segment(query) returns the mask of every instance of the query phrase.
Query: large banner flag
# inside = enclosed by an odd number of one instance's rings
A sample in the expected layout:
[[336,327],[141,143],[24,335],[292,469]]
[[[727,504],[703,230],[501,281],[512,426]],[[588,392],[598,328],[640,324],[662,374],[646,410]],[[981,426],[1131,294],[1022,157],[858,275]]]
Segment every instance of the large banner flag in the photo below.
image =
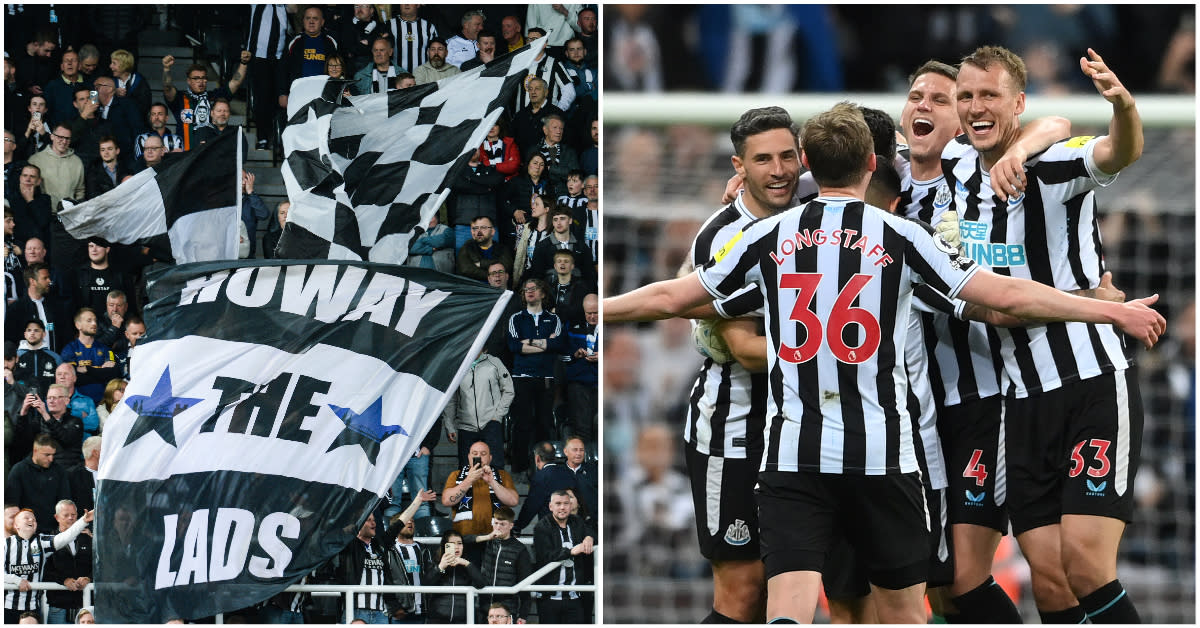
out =
[[350,259],[403,264],[415,228],[424,228],[449,193],[449,183],[465,166],[507,104],[513,101],[524,77],[547,42],[541,40],[471,70],[431,84],[341,99],[343,84],[326,76],[302,78],[292,83],[288,104],[288,125],[282,136],[286,159],[282,169],[291,206],[276,257],[286,259]]
[[132,377],[123,399],[107,420],[98,477],[95,572],[97,615],[111,623],[161,623],[173,618],[193,619],[247,607],[280,592],[345,547],[432,426],[482,346],[511,293],[430,270],[360,262],[244,261],[176,266],[150,275],[147,337],[132,352]]
[[142,171],[106,193],[80,204],[65,201],[58,215],[68,233],[79,240],[98,235],[110,241],[126,244],[164,234],[169,236],[172,255],[177,263],[204,261],[233,260],[238,259],[238,230],[242,172],[241,127],[235,132],[223,133],[200,148],[180,155],[172,155],[165,162]]

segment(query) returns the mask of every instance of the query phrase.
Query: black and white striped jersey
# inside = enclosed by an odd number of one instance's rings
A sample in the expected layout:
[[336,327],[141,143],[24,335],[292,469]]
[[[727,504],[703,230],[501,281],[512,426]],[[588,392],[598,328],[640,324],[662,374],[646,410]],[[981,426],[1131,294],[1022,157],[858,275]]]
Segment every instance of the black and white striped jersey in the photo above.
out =
[[585,210],[583,218],[585,219],[584,228],[585,240],[592,253],[592,258],[594,263],[598,263],[600,254],[599,247],[599,236],[600,220],[598,210],[589,208]]
[[[943,170],[953,194],[967,257],[998,274],[1029,279],[1066,291],[1096,288],[1105,269],[1093,190],[1111,183],[1117,177],[1100,172],[1092,156],[1096,138],[1077,137],[1057,143],[1025,163],[1029,182],[1024,193],[1003,204],[992,192],[988,170],[982,168],[978,154],[963,137],[950,143],[943,152]],[[1055,389],[1067,383],[1126,368],[1131,364],[1122,334],[1110,324],[1070,323],[1049,323],[996,330],[1001,343],[1001,354],[1012,391],[1018,398]]]
[[[928,348],[930,355],[929,369],[934,393],[944,406],[951,406],[999,394],[1002,366],[999,360],[999,339],[995,331],[983,323],[962,320],[943,310],[936,309],[919,313],[924,325],[924,332],[931,341]],[[908,173],[902,180],[900,210],[908,217],[932,225],[938,222],[943,212],[950,209],[952,197],[944,175],[928,181],[914,181]]]
[[[384,585],[384,569],[386,569],[385,559],[383,555],[375,552],[375,546],[371,544],[364,544],[366,548],[362,571],[360,577],[360,585],[376,587]],[[356,593],[355,608],[359,609],[386,610],[386,606],[381,593]],[[362,542],[357,540],[351,542]]]
[[[936,338],[930,337],[930,329],[925,326],[922,315],[934,312],[944,315],[947,308],[953,305],[950,300],[923,283],[914,288],[913,306],[915,310],[910,319],[905,348],[905,363],[909,381],[908,410],[919,439],[919,446],[916,451],[927,482],[932,489],[939,490],[947,487],[946,465],[937,425],[937,406],[932,385],[934,375],[929,347],[936,343]],[[932,301],[939,306],[931,305],[928,301]]]
[[422,18],[418,18],[413,21],[406,21],[398,16],[389,20],[388,25],[395,41],[394,63],[411,74],[419,66],[427,62],[427,48],[430,39],[438,36],[437,29],[433,24]]
[[254,57],[272,60],[277,60],[282,57],[287,39],[286,35],[289,23],[285,4],[252,4],[250,8],[250,18],[247,43],[245,49],[250,51]]
[[[4,571],[6,583],[17,584],[23,579],[31,583],[41,582],[45,562],[54,551],[54,535],[46,534],[35,534],[29,539],[24,539],[15,533],[4,539]],[[38,609],[43,592],[34,590],[23,592],[16,590],[5,590],[4,609],[23,611]]]
[[[546,81],[547,89],[546,102],[555,105],[566,113],[575,97],[575,90],[570,78],[563,64],[548,54],[537,61],[525,79],[526,85],[530,78],[536,76]],[[517,90],[515,108],[511,110],[518,113],[529,104],[528,92],[523,87]]]
[[[684,440],[701,454],[738,459],[761,457],[766,414],[767,374],[749,372],[735,361],[723,365],[707,357],[701,366],[689,398]],[[703,267],[723,245],[756,219],[743,202],[742,192],[734,202],[715,213],[705,222],[693,242],[690,258],[695,269]],[[762,297],[758,293],[754,307],[761,311]],[[737,317],[745,312],[737,311],[727,314]],[[759,292],[752,286],[748,291]]]
[[[573,586],[577,584],[574,560],[568,560],[558,570],[557,585],[564,586]],[[554,529],[559,533],[562,548],[569,550],[582,540],[576,541],[573,537],[570,526],[560,527],[556,525]],[[549,595],[549,599],[556,600],[564,600],[564,595],[573,600],[579,598],[579,591],[566,592],[559,590],[548,594],[544,593],[543,595]]]
[[766,297],[766,329],[769,346],[766,447],[761,469],[765,471],[797,471],[876,475],[916,472],[918,465],[907,404],[909,387],[904,358],[914,283],[926,283],[953,298],[978,268],[926,226],[846,197],[819,197],[812,202],[749,225],[727,242],[699,272],[700,282],[713,297],[724,298],[748,284],[756,284]]

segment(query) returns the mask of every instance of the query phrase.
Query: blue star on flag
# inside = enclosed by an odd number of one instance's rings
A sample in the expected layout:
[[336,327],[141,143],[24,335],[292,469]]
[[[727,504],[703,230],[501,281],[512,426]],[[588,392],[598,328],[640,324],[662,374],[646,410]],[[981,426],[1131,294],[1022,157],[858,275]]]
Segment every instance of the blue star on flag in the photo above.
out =
[[361,445],[371,465],[375,465],[382,441],[396,434],[408,436],[407,432],[399,426],[382,426],[383,405],[381,396],[359,414],[350,408],[328,404],[329,408],[346,424],[344,428],[326,451],[331,451],[339,447],[349,445]]
[[137,418],[129,432],[124,445],[128,445],[151,431],[158,433],[162,440],[174,447],[177,447],[173,426],[173,417],[204,400],[200,398],[174,397],[168,366],[161,375],[150,396],[131,395],[124,398],[123,402],[137,413]]

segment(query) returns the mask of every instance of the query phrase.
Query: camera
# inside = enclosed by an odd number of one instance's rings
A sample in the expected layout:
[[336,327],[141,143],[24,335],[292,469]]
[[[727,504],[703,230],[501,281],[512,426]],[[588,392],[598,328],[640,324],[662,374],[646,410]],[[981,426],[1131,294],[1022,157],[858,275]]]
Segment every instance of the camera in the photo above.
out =
[[90,102],[94,104],[98,104],[98,92],[95,90],[90,90],[89,93],[89,98]]
[[42,116],[41,117],[41,112],[34,111],[31,115],[33,120],[37,120],[40,121]]
[[482,458],[478,456],[477,456],[472,459],[472,462],[473,466],[476,465],[482,466]]

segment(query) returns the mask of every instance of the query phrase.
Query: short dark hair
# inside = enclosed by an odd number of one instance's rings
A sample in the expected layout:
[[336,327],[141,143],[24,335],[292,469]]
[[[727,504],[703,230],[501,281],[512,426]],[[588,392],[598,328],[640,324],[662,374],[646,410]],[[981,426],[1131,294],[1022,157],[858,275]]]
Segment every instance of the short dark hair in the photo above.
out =
[[494,228],[495,222],[490,216],[486,215],[477,215],[470,220],[470,224],[474,223],[481,219],[487,219]]
[[874,152],[884,158],[889,163],[895,159],[897,148],[895,121],[885,112],[878,109],[860,106],[859,108],[871,133],[874,145]]
[[445,46],[447,45],[445,40],[440,37],[433,37],[428,41],[427,46],[427,50],[433,43],[439,43]]
[[795,138],[799,138],[799,129],[787,111],[777,105],[747,110],[731,128],[730,135],[736,156],[743,156],[747,139],[752,136],[779,128],[787,129]]
[[[877,155],[877,162],[876,169],[872,174],[868,187],[867,196],[870,199],[888,203],[899,197],[902,191],[902,182],[899,174],[890,160],[885,160],[883,155]],[[881,205],[882,210],[889,208]]]
[[486,37],[491,38],[494,43],[500,41],[500,38],[495,32],[488,29],[483,29],[485,30],[481,30],[477,36],[477,41]]
[[504,521],[514,522],[516,517],[516,516],[512,508],[506,506],[502,506],[493,510],[493,518]]
[[36,262],[29,265],[25,270],[23,276],[26,282],[26,286],[32,280],[36,280],[40,271],[45,270],[49,272],[50,268],[47,264],[40,262]]
[[147,111],[148,113],[156,107],[161,107],[169,113],[170,111],[169,107],[165,103],[161,102],[153,102]]
[[920,66],[910,75],[908,80],[910,88],[920,76],[930,73],[938,74],[950,79],[956,81],[958,73],[958,68],[937,60],[928,60]]
[[136,324],[140,324],[145,327],[146,325],[142,317],[138,315],[134,314],[126,317],[125,319],[126,329],[130,325]]
[[543,37],[547,36],[546,30],[540,27],[530,27],[526,32],[527,35],[536,32],[540,34]]
[[551,219],[556,216],[563,215],[573,220],[573,215],[572,208],[565,203],[556,203],[554,207],[550,210],[549,215]]
[[105,143],[110,142],[119,147],[117,140],[113,135],[107,135],[102,137],[98,140],[97,145],[98,146]]
[[198,71],[204,72],[206,79],[208,74],[207,68],[205,65],[198,63],[192,63],[187,69],[185,73],[185,79],[193,72]]
[[553,444],[548,441],[541,441],[534,446],[533,452],[535,456],[545,462],[553,462],[557,457],[557,452]]
[[51,447],[56,450],[60,449],[60,446],[56,440],[49,434],[45,433],[41,433],[33,439],[33,447]]

